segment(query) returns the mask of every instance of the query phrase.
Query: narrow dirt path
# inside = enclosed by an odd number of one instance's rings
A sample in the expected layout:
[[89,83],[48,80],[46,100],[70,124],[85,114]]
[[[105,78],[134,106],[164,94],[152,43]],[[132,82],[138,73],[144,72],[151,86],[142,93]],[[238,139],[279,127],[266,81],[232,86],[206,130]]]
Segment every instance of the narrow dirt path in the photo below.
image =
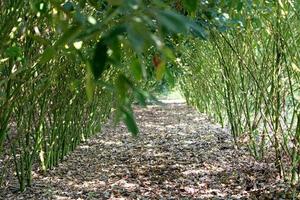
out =
[[145,108],[138,107],[135,109],[141,133],[139,138],[132,138],[123,124],[113,128],[110,124],[104,127],[102,133],[82,144],[72,153],[55,169],[44,175],[37,172],[34,175],[33,186],[21,194],[8,188],[3,195],[4,199],[275,199],[284,194],[275,176],[274,167],[266,163],[255,162],[244,150],[235,150],[229,133],[218,125],[213,123],[204,116],[183,104],[168,104],[164,106],[149,106]]

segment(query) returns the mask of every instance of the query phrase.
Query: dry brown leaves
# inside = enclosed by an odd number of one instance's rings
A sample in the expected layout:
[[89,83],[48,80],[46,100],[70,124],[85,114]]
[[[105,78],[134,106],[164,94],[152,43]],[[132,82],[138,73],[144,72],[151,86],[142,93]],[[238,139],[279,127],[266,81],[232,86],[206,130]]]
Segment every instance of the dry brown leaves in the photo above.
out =
[[285,186],[277,177],[274,167],[269,163],[257,162],[248,155],[245,150],[235,150],[229,133],[218,125],[213,123],[204,116],[183,104],[169,104],[164,106],[150,106],[146,108],[136,107],[135,111],[141,132],[139,138],[132,138],[124,125],[120,125],[115,128],[109,123],[104,127],[102,133],[83,143],[56,168],[43,175],[38,172],[34,173],[33,185],[23,193],[15,192],[16,186],[13,182],[0,193],[4,199],[268,199],[289,198],[285,193]]

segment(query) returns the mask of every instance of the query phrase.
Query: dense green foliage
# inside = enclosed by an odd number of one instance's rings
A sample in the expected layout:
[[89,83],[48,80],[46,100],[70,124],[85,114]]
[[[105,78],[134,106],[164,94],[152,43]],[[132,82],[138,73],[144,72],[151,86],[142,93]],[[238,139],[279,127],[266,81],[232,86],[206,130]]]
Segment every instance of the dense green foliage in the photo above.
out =
[[137,101],[144,105],[150,95],[144,91],[157,91],[162,85],[172,87],[178,79],[188,102],[204,112],[210,113],[223,124],[228,123],[237,144],[240,137],[247,135],[247,144],[253,156],[260,159],[264,157],[266,150],[274,148],[276,155],[276,163],[281,172],[291,176],[292,183],[297,183],[300,171],[299,72],[299,28],[299,4],[295,1],[279,2],[231,0],[233,1],[161,0],[79,0],[75,1],[51,0],[0,0],[0,163],[0,185],[5,176],[5,165],[13,158],[21,190],[31,183],[31,168],[37,164],[44,171],[53,167],[81,141],[100,130],[102,124],[113,109],[116,122],[123,120],[134,136],[138,135],[138,130],[130,103]]
[[228,13],[231,18],[240,20],[240,24],[221,33],[211,29],[209,42],[196,40],[181,45],[183,54],[182,64],[185,71],[181,85],[188,102],[197,107],[200,111],[208,113],[223,124],[228,124],[237,145],[242,137],[243,142],[247,144],[251,153],[255,158],[260,159],[270,156],[269,152],[275,152],[275,163],[282,176],[294,184],[298,183],[300,172],[300,69],[300,55],[298,50],[300,46],[300,32],[299,3],[293,2],[282,3],[281,1],[271,3],[267,1],[252,5],[256,9],[250,8]]
[[[101,124],[114,108],[116,121],[123,120],[134,136],[138,135],[138,130],[131,107],[131,102],[136,99],[144,105],[148,96],[142,89],[155,89],[166,72],[168,78],[172,80],[172,72],[166,67],[170,60],[174,60],[171,40],[181,33],[185,35],[191,34],[204,38],[204,28],[188,18],[176,12],[173,8],[184,11],[181,2],[146,1],[134,0],[127,1],[117,0],[102,1],[92,0],[69,1],[55,0],[8,0],[0,2],[0,110],[0,168],[1,172],[0,185],[5,178],[6,165],[13,159],[15,166],[15,171],[22,191],[31,183],[31,176],[32,168],[37,162],[44,171],[58,164],[68,152],[74,149],[79,142],[100,130]],[[183,3],[191,14],[197,9],[188,2]]]
[[[50,32],[45,24],[46,20],[36,17],[34,11],[27,13],[31,10],[29,4],[23,1],[4,1],[1,6],[1,39],[2,43],[1,50],[1,86],[1,94],[0,131],[1,156],[12,155],[15,163],[15,169],[20,185],[21,190],[25,189],[25,184],[31,185],[31,169],[38,157],[42,169],[45,170],[54,166],[83,139],[100,130],[100,122],[104,120],[111,110],[112,95],[101,88],[97,88],[97,94],[92,102],[87,101],[84,87],[86,74],[81,60],[69,51],[65,51],[56,59],[52,59],[49,63],[43,62],[38,62],[41,53],[46,46],[52,46],[51,39],[57,37],[54,32]],[[2,163],[1,170],[5,170],[5,159]]]

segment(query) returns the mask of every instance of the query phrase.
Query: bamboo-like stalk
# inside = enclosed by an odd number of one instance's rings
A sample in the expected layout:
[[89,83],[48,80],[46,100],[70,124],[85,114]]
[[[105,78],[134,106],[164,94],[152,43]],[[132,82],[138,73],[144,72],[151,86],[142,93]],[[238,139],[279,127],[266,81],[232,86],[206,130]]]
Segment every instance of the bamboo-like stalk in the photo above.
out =
[[[181,82],[181,88],[191,104],[197,107],[200,111],[204,111],[209,113],[214,112],[218,119],[228,124],[235,142],[245,141],[252,155],[259,160],[273,152],[275,156],[274,162],[282,178],[290,180],[294,184],[299,184],[299,123],[297,119],[300,102],[296,100],[300,93],[299,75],[297,71],[300,60],[299,51],[295,51],[299,46],[299,30],[294,27],[299,26],[299,16],[292,2],[282,5],[277,2],[270,7],[274,12],[270,12],[267,16],[261,17],[263,11],[256,9],[254,13],[243,11],[242,16],[258,16],[261,26],[257,26],[251,17],[244,19],[244,28],[231,30],[224,32],[211,31],[211,41],[205,42],[197,40],[189,41],[193,47],[193,55],[189,52],[183,54],[183,58],[187,65],[185,73]],[[217,62],[211,62],[212,54]],[[264,7],[266,5],[261,1],[260,6]],[[181,51],[187,51],[183,45]],[[215,107],[211,105],[220,105]]]

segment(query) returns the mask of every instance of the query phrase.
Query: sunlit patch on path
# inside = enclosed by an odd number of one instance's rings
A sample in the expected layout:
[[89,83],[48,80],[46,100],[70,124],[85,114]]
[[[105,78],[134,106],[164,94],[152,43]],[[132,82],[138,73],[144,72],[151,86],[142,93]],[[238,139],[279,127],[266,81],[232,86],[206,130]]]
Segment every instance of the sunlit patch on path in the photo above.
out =
[[56,168],[43,175],[38,172],[34,173],[33,186],[21,194],[8,188],[4,193],[4,199],[183,199],[249,199],[257,198],[266,199],[272,199],[284,193],[280,187],[280,183],[276,179],[273,166],[266,163],[255,162],[244,150],[235,150],[230,134],[219,125],[212,122],[205,116],[188,107],[184,104],[173,104],[161,106],[151,105],[146,108],[136,107],[135,110],[137,119],[141,132],[139,138],[133,138],[127,131],[126,127],[121,124],[115,128],[110,124],[106,125],[101,133],[82,144]]

